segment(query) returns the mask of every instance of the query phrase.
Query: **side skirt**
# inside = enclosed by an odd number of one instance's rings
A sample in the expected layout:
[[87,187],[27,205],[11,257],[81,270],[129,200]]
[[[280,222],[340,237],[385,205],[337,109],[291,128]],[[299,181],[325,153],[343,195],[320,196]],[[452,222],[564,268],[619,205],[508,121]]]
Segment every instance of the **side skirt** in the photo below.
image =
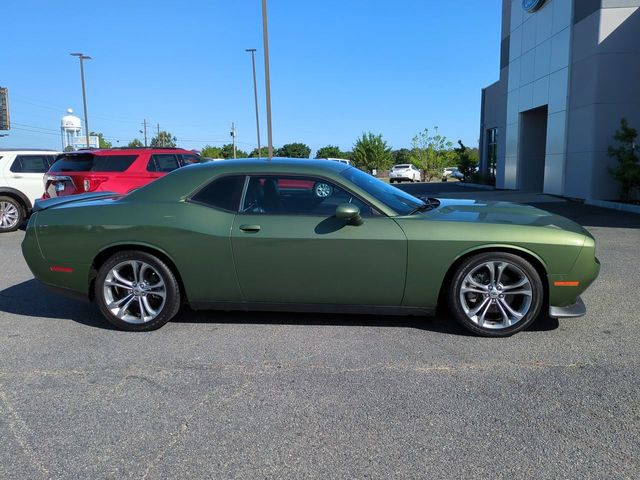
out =
[[326,313],[357,314],[427,316],[432,316],[436,313],[434,308],[422,307],[391,306],[361,305],[319,304],[277,303],[265,302],[188,302],[193,310],[222,310],[229,311],[233,310],[246,311],[262,311],[310,313]]

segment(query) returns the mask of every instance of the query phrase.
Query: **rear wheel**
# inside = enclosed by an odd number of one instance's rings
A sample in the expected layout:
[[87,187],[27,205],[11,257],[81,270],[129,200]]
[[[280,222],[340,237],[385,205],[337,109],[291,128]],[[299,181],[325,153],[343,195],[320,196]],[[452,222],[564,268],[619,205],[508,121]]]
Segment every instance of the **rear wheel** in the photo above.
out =
[[529,326],[539,315],[543,302],[544,291],[539,274],[529,262],[514,254],[495,252],[490,252],[474,256],[466,260],[457,270],[453,277],[449,292],[449,305],[454,316],[461,325],[472,332],[483,336],[496,337],[509,336]]
[[130,331],[147,331],[159,328],[173,318],[178,311],[180,304],[180,293],[177,281],[173,273],[167,265],[155,256],[142,251],[125,251],[114,254],[100,267],[95,283],[95,298],[103,316],[118,329]]
[[12,197],[4,196],[0,196],[0,233],[10,232],[18,229],[23,222],[26,216],[26,210],[20,202]]

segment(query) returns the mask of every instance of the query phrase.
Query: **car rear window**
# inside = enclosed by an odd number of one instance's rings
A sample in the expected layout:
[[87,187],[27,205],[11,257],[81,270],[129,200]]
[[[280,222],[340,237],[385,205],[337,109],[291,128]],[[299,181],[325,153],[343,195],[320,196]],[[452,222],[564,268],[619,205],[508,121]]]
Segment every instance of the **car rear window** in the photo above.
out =
[[397,165],[392,168],[396,169],[403,169],[410,168],[410,165],[406,164],[400,164],[402,165]]
[[138,155],[100,155],[86,154],[84,155],[75,155],[61,156],[52,166],[50,172],[124,172],[131,166],[136,159]]

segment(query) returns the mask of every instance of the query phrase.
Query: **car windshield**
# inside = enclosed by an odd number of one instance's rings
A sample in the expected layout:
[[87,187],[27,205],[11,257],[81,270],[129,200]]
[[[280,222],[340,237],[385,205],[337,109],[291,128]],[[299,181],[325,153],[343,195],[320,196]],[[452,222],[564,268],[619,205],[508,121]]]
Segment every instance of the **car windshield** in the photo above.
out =
[[359,187],[396,212],[401,215],[409,215],[426,204],[417,198],[370,175],[356,168],[352,167],[342,172],[341,175]]

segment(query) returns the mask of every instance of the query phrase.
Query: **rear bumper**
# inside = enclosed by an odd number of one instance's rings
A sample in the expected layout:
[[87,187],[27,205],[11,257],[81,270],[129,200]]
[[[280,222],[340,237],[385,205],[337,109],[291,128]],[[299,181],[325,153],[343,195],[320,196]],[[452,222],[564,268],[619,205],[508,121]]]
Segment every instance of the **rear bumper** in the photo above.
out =
[[574,304],[563,307],[549,306],[549,316],[553,318],[574,318],[584,316],[586,313],[586,307],[584,303],[579,296]]

